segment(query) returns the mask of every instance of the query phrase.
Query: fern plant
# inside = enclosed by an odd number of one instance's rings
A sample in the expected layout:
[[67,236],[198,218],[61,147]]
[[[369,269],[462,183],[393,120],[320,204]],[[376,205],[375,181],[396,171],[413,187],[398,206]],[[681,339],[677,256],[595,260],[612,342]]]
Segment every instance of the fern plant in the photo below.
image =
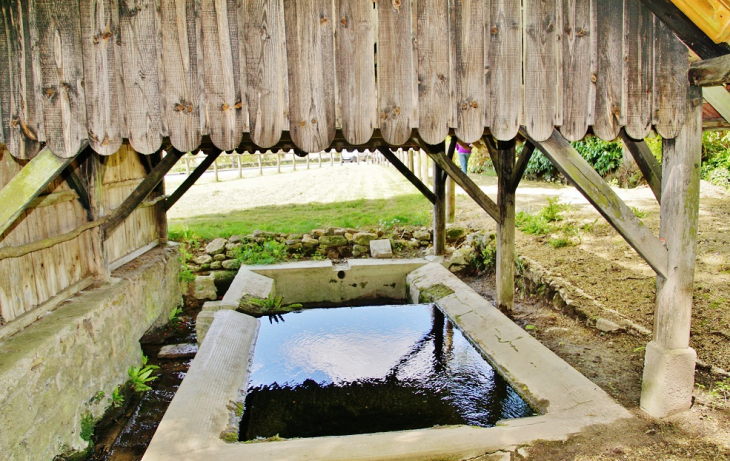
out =
[[151,376],[152,372],[157,369],[159,369],[159,366],[153,365],[147,365],[147,356],[142,356],[142,367],[131,366],[128,370],[129,382],[133,389],[137,392],[144,392],[152,389],[147,383],[157,379],[157,376]]

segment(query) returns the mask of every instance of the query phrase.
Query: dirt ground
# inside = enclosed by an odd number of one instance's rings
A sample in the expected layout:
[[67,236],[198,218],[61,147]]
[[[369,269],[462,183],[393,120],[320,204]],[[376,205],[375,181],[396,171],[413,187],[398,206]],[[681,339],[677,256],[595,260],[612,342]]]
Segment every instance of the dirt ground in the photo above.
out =
[[[602,333],[554,309],[550,303],[532,298],[520,299],[511,315],[519,325],[534,325],[530,333],[637,415],[633,420],[607,427],[597,427],[558,443],[540,442],[511,453],[511,459],[552,460],[730,460],[730,404],[713,391],[724,370],[730,370],[730,197],[722,190],[703,182],[701,202],[691,346],[697,350],[702,366],[697,375],[694,404],[690,412],[660,421],[647,416],[638,409],[644,347],[651,337],[637,332]],[[537,212],[551,196],[571,205],[565,218],[577,227],[588,224],[587,228],[571,238],[575,244],[557,250],[547,244],[548,237],[536,237],[517,232],[516,253],[539,264],[583,310],[594,316],[608,312],[650,331],[653,323],[655,275],[649,267],[598,214],[574,188],[552,184],[523,181],[517,192],[517,211]],[[190,216],[265,205],[314,201],[348,200],[361,197],[384,198],[414,189],[394,169],[368,165],[350,165],[318,168],[314,164],[312,169],[277,175],[251,176],[242,181],[207,182],[194,186],[170,213],[170,217]],[[627,205],[647,214],[642,220],[656,235],[659,225],[659,207],[647,186],[631,190],[615,189]],[[477,229],[495,230],[495,224],[458,188],[456,222]],[[466,278],[474,288],[488,298],[492,297],[494,281],[488,276]],[[489,196],[496,199],[496,177],[470,175]]]

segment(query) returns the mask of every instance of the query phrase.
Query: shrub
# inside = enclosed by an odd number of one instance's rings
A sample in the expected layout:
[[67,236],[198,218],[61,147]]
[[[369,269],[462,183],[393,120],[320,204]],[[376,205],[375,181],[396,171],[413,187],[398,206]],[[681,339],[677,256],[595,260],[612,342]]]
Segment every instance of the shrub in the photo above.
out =
[[236,258],[242,265],[256,265],[273,264],[285,260],[288,254],[287,246],[283,243],[275,240],[267,240],[262,243],[255,242],[247,243],[236,251]]

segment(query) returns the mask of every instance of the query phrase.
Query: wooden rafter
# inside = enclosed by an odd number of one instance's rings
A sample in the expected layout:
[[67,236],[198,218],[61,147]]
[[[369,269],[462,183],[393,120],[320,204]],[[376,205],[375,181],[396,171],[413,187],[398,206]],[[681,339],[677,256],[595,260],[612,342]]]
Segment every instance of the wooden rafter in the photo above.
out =
[[512,172],[512,176],[510,182],[510,191],[514,193],[516,190],[527,168],[529,162],[535,150],[535,146],[531,142],[526,142],[519,157],[516,162]]
[[102,226],[102,234],[104,240],[108,239],[114,229],[118,227],[142,202],[158,185],[164,178],[165,174],[170,170],[184,153],[171,149],[168,153],[144,179],[139,185],[115,211]]
[[642,224],[632,211],[618,196],[605,181],[556,129],[546,141],[538,142],[528,136],[527,131],[521,128],[520,133],[533,143],[560,171],[624,238],[652,268],[659,275],[665,278],[667,271],[667,250],[646,226]]
[[621,129],[620,134],[622,140],[628,149],[648,183],[658,202],[661,203],[661,166],[655,158],[644,140],[634,140],[627,135],[624,129]]
[[690,83],[695,86],[718,86],[730,83],[730,55],[724,55],[719,57],[704,60],[692,63],[688,75]]
[[57,157],[49,148],[45,147],[16,174],[12,179],[0,192],[0,204],[0,235],[8,229],[30,204],[71,162],[76,156],[64,159]]

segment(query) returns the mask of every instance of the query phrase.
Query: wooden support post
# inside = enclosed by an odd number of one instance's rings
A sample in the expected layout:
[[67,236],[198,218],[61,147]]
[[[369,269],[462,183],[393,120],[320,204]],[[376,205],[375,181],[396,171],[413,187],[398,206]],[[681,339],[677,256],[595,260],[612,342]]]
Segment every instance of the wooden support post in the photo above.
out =
[[165,175],[175,164],[183,154],[177,150],[171,149],[138,186],[115,211],[102,226],[102,231],[103,239],[106,241],[111,234],[137,207],[159,184],[163,180]]
[[455,219],[455,183],[452,178],[447,175],[446,184],[446,223],[454,223]]
[[414,170],[414,151],[413,149],[409,149],[408,152],[408,167],[411,172],[415,171]]
[[397,170],[405,177],[434,205],[436,201],[436,197],[432,191],[411,172],[408,169],[386,146],[382,153],[385,158],[392,163]]
[[214,177],[215,182],[219,182],[217,157],[216,159],[213,163]]
[[515,141],[498,141],[496,152],[499,167],[498,180],[498,195],[497,204],[499,208],[499,218],[497,225],[496,291],[495,295],[497,306],[501,309],[509,311],[513,309],[514,299],[515,241],[515,193],[510,182],[512,178],[515,161]]
[[242,179],[242,167],[241,154],[236,153],[235,155],[236,157],[238,169],[238,178],[241,179]]
[[[166,243],[168,230],[165,205],[163,200],[159,200],[155,205],[155,210],[154,212],[156,223],[158,239],[160,243]],[[148,155],[138,154],[147,173],[149,175],[153,170],[161,161],[163,150],[158,151]],[[154,198],[163,197],[165,194],[165,190],[164,177],[150,194]]]
[[259,175],[262,176],[263,176],[263,172],[262,161],[261,157],[262,155],[260,152],[256,154],[259,171]]
[[[110,157],[102,156],[90,149],[88,153],[84,158],[80,160],[78,172],[81,180],[84,185],[88,195],[90,212],[89,223],[99,222],[106,213],[103,206],[104,194],[104,186],[103,182],[106,169],[106,163]],[[88,228],[91,233],[92,241],[93,260],[91,261],[90,270],[95,277],[102,280],[106,280],[110,275],[109,262],[107,259],[103,238],[100,225]]]
[[330,150],[330,166],[334,166],[334,150]]
[[428,163],[427,159],[428,157],[424,151],[420,151],[421,156],[420,154],[421,164],[420,163],[421,171],[421,179],[424,183],[428,183],[429,179],[428,167]]
[[312,154],[307,153],[306,158],[306,166],[309,171],[310,168],[310,155]]
[[696,352],[689,346],[693,292],[693,283],[697,242],[702,136],[702,100],[697,87],[690,87],[690,105],[685,124],[675,139],[663,139],[663,158],[662,195],[660,217],[660,238],[665,241],[668,252],[668,267],[666,273],[657,277],[657,286],[653,338],[646,348],[640,405],[643,410],[655,417],[664,417],[690,409],[692,401]]
[[[424,142],[419,138],[413,138],[413,141],[418,144],[423,151],[427,152],[434,162],[438,163],[445,172],[493,219],[498,223],[500,218],[499,209],[496,203],[491,199],[466,175],[454,163],[451,159],[453,155],[453,148],[449,147],[450,154],[439,153],[434,153],[431,146]],[[456,142],[454,139],[451,144],[455,147]]]
[[277,173],[281,174],[281,153],[277,151],[276,155]]
[[322,156],[321,152],[322,151],[318,152],[318,165],[320,169],[322,166]]
[[190,173],[190,153],[188,153],[184,156],[186,167],[186,175],[189,175]]
[[434,203],[433,214],[434,214],[433,231],[433,246],[435,255],[441,255],[445,254],[445,247],[446,241],[445,237],[446,211],[446,203],[445,184],[446,176],[442,168],[435,162],[433,164],[433,191],[436,199]]
[[292,151],[291,153],[292,157],[293,171],[296,171],[296,154]]
[[177,189],[165,200],[165,210],[169,210],[206,171],[208,167],[215,162],[215,161],[221,153],[218,149],[212,151],[204,157],[202,161]]
[[542,142],[538,142],[531,138],[525,129],[521,129],[520,133],[540,150],[556,167],[624,238],[652,268],[658,275],[665,276],[667,269],[667,250],[646,226],[642,224],[632,211],[618,196],[595,170],[570,144],[558,131],[554,130],[550,138]]
[[[49,148],[45,147],[16,174],[5,187],[0,190],[0,233],[1,236],[15,221],[35,198],[70,164],[74,157],[63,159],[53,154]],[[87,146],[83,145],[81,151]]]
[[644,140],[634,140],[627,135],[623,127],[620,132],[621,139],[628,149],[642,174],[647,181],[658,202],[661,203],[661,167],[646,144]]

